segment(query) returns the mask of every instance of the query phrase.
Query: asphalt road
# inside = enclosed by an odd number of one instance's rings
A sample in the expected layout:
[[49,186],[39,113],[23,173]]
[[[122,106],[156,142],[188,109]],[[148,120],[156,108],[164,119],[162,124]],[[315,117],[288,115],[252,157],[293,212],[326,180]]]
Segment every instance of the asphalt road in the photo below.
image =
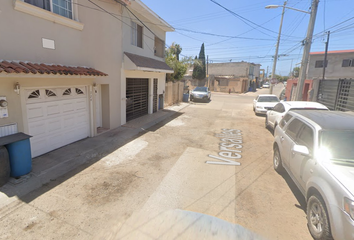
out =
[[[29,194],[1,211],[0,220],[0,239],[189,239],[278,239],[312,239],[307,229],[304,198],[288,176],[280,176],[272,168],[272,148],[273,136],[264,126],[264,117],[255,115],[252,109],[252,101],[257,94],[268,93],[269,89],[259,89],[255,93],[236,94],[212,93],[212,100],[207,103],[192,103],[184,109],[140,134],[115,151],[105,154],[105,157],[92,164],[88,164],[52,182]],[[280,93],[282,84],[278,84],[274,89],[274,93]]]

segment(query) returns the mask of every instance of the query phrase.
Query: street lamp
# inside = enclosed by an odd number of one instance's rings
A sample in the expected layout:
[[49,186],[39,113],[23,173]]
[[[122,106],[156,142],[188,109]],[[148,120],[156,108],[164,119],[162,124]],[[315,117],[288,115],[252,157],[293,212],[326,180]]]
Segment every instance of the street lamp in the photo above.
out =
[[[276,66],[278,57],[278,53],[280,41],[282,27],[285,8],[291,9],[297,11],[306,13],[310,14],[310,12],[305,11],[298,9],[286,6],[287,2],[286,0],[283,5],[284,6],[276,5],[268,5],[264,8],[268,9],[272,9],[276,8],[281,7],[283,8],[282,13],[281,19],[278,36],[277,41],[276,49],[275,52],[273,65],[272,72],[272,77],[271,75],[272,80],[275,79]],[[273,84],[271,80],[270,89],[270,94],[274,93],[273,92]]]

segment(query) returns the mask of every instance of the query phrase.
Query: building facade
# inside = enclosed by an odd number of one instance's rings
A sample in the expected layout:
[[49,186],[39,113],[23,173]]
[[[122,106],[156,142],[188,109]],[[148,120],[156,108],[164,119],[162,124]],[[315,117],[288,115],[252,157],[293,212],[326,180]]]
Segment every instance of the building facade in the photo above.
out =
[[[81,139],[94,136],[105,130],[113,129],[136,117],[151,113],[158,109],[158,102],[156,96],[163,94],[165,85],[165,74],[172,71],[163,61],[165,35],[166,31],[173,31],[173,28],[160,18],[139,0],[134,1],[62,0],[55,1],[39,0],[1,1],[0,28],[8,34],[2,34],[0,48],[0,100],[6,101],[7,107],[0,106],[0,137],[18,131],[31,135],[31,150],[34,157]],[[135,100],[146,107],[142,109],[134,109]]]

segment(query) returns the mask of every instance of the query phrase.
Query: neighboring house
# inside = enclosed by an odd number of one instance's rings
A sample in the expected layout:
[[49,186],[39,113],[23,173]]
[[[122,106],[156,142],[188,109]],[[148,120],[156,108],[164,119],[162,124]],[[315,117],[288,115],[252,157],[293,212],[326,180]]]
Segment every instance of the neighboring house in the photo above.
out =
[[[156,111],[158,107],[158,96],[164,93],[166,72],[173,72],[163,61],[165,35],[166,31],[173,31],[173,28],[160,18],[139,0],[131,1],[109,0],[105,1],[93,0],[15,0],[11,1],[1,1],[0,28],[7,34],[2,34],[0,40],[0,101],[6,98],[9,106],[0,108],[0,137],[18,131],[32,135],[31,142],[32,158],[81,139],[94,136],[105,130],[113,129],[122,125],[128,120]],[[159,101],[163,101],[162,95]]]
[[[325,72],[325,79],[333,79],[354,78],[354,50],[342,50],[340,51],[328,51]],[[322,79],[323,77],[324,52],[311,52],[310,55],[307,74],[307,79]]]
[[[209,81],[206,80],[202,82],[204,85],[208,85],[212,91],[225,92],[229,92],[229,90],[232,92],[246,92],[252,84],[258,84],[260,80],[260,64],[257,64],[245,62],[230,62],[226,63],[209,63],[208,66]],[[193,68],[189,68],[184,78],[185,81],[190,82],[186,85],[197,86],[200,81],[192,79]]]
[[[354,76],[354,50],[341,50],[339,51],[328,51],[327,56],[324,79],[323,80],[324,52],[312,52],[310,55],[307,73],[307,77],[304,84],[303,95],[303,100],[308,100],[317,101],[327,106],[331,110],[350,111],[354,111],[354,80],[352,79]],[[296,89],[297,79],[289,79],[287,86],[286,95],[288,100],[292,100]]]

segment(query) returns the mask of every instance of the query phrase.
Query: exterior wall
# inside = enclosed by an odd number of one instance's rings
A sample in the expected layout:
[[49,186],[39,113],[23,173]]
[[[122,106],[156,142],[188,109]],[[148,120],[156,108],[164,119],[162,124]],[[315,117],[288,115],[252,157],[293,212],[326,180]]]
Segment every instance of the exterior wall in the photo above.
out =
[[[155,24],[151,24],[149,20],[146,20],[146,18],[134,10],[134,13],[138,18],[144,22],[144,24],[153,32],[151,32],[137,19],[130,13],[125,9],[123,9],[123,19],[122,17],[123,22],[122,27],[123,47],[123,51],[138,55],[156,59],[157,60],[163,61],[163,58],[155,56],[154,51],[155,38],[154,34],[159,37],[163,41],[165,41],[165,32],[160,28],[158,28]],[[135,46],[131,44],[131,34],[132,30],[131,25],[131,20],[135,22],[143,27],[143,44],[142,48]]]
[[[342,67],[342,61],[345,59],[354,59],[354,52],[349,52],[347,53],[330,53],[327,55],[327,59],[328,63],[326,69],[325,75],[325,79],[329,79],[350,78],[354,78],[354,67]],[[308,77],[306,78],[313,79],[315,78],[322,79],[323,75],[323,68],[315,68],[315,62],[319,60],[324,60],[324,54],[311,54],[310,57],[308,69]]]
[[[37,78],[15,79],[20,83],[21,87],[38,85],[47,86],[54,84],[59,85],[71,85],[77,83],[84,85],[89,83],[106,84],[109,86],[109,111],[103,111],[102,120],[106,128],[115,128],[121,125],[120,111],[121,113],[120,105],[115,104],[120,101],[120,83],[121,71],[120,67],[122,62],[122,45],[121,22],[112,18],[109,14],[84,7],[80,7],[79,4],[86,5],[93,5],[84,0],[77,0],[77,4],[74,5],[78,13],[79,22],[84,25],[83,30],[78,30],[70,27],[57,24],[45,19],[15,10],[13,3],[20,0],[14,1],[1,1],[0,28],[8,34],[2,34],[1,39],[0,50],[2,59],[10,61],[26,61],[38,63],[57,64],[71,66],[85,66],[94,68],[110,75],[106,77],[98,77],[92,80],[75,79],[75,82],[68,76],[56,80]],[[95,0],[98,5],[108,10],[117,16],[121,15],[122,8],[120,4],[113,2],[107,2]],[[54,40],[55,44],[55,49],[42,48],[42,38]],[[14,82],[13,78],[9,78],[1,76],[1,87],[4,82]],[[16,118],[16,121],[20,124],[19,129],[24,129],[25,123]],[[4,124],[4,120],[0,120],[0,125]],[[5,94],[12,97],[13,89],[10,94]],[[9,73],[9,77],[15,75]],[[16,112],[22,111],[19,108]],[[27,74],[35,77],[35,75]]]
[[[314,89],[313,88],[313,80],[311,79],[306,79],[304,83],[303,96],[302,102],[303,101],[314,101],[315,93],[318,90]],[[287,101],[289,101],[294,100],[297,84],[298,79],[297,78],[295,79],[288,79],[287,82],[286,90],[285,95]],[[312,91],[312,92],[309,91],[313,90]]]
[[229,63],[213,63],[208,65],[208,71],[209,75],[222,76],[231,76],[244,77],[248,77],[249,73],[249,63],[245,62],[233,62]]

